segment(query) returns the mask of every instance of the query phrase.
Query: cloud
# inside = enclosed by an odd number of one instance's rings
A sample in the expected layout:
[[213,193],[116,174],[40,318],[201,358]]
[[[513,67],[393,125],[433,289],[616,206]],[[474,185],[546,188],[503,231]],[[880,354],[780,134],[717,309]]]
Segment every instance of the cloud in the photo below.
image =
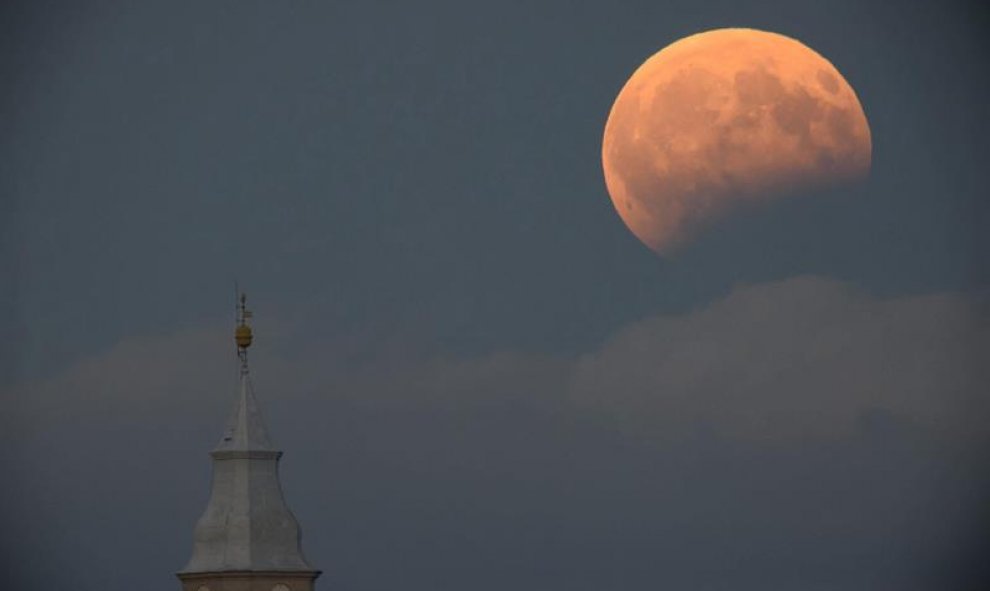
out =
[[723,300],[685,315],[652,317],[623,328],[599,349],[579,358],[569,383],[574,401],[614,416],[625,427],[662,438],[677,437],[701,430],[727,437],[750,439],[784,439],[849,436],[887,420],[947,435],[971,436],[986,433],[987,389],[990,376],[990,327],[985,299],[952,294],[882,299],[868,295],[839,282],[810,276],[769,284],[741,286]]

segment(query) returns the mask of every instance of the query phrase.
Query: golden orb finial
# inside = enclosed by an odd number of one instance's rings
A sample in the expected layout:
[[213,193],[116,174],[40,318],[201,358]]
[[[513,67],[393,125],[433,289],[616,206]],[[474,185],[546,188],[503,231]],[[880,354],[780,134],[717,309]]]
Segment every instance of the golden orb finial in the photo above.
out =
[[235,332],[235,341],[238,347],[242,349],[249,347],[251,345],[253,336],[250,326],[242,324],[236,327]]
[[243,350],[247,348],[251,345],[253,338],[253,334],[251,328],[247,323],[247,319],[252,316],[251,312],[246,307],[246,295],[242,293],[240,296],[240,300],[238,308],[238,323],[235,330],[235,341],[238,349]]

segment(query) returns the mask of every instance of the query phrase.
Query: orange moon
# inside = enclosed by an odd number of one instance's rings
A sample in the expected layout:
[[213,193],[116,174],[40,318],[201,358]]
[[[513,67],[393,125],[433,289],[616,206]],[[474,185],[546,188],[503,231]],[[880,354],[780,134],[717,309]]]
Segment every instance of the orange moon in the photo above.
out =
[[644,62],[625,84],[615,100],[605,126],[602,154],[605,182],[615,208],[634,235],[659,254],[671,252],[735,208],[770,201],[798,191],[852,181],[867,176],[871,163],[871,136],[864,110],[851,86],[828,60],[793,38],[751,29],[719,29],[692,35],[667,46]]

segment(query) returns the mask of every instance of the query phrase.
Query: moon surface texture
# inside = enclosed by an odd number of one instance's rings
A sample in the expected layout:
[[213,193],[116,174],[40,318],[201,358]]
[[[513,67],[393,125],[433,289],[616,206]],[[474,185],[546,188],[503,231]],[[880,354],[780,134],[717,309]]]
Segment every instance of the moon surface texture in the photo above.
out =
[[781,35],[750,29],[721,29],[691,35],[666,47],[643,63],[622,88],[609,114],[604,133],[602,155],[606,186],[617,211],[630,230],[656,253],[667,254],[729,212],[743,206],[767,202],[795,192],[858,180],[868,174],[871,162],[871,136],[865,114],[853,89],[829,61],[798,41]]

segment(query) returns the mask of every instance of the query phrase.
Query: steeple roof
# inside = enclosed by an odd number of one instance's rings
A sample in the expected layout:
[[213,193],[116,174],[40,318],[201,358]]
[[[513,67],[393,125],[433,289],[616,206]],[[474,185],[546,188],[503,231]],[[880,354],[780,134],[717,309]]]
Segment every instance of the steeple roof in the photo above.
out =
[[207,507],[195,528],[193,554],[180,576],[198,573],[253,572],[274,571],[317,574],[302,554],[300,529],[297,521],[284,501],[278,475],[278,461],[282,454],[272,446],[252,391],[249,375],[242,370],[237,402],[221,441],[212,452],[213,462],[213,482]]
[[260,412],[258,404],[254,396],[249,373],[245,370],[241,370],[239,389],[239,395],[233,412],[229,418],[221,439],[213,451],[217,452],[232,451],[275,451]]

